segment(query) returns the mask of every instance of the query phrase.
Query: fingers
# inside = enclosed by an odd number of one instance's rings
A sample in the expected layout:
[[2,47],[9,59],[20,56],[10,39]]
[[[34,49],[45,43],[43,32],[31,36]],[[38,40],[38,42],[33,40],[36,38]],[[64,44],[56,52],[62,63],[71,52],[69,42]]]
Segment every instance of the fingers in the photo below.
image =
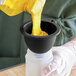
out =
[[42,75],[40,76],[47,76],[51,71],[51,70],[48,66],[46,67],[42,70]]
[[[54,51],[52,51],[53,53],[53,57],[54,55],[53,59],[54,58],[52,62],[50,62],[50,64],[46,67],[43,69],[43,74],[45,74],[41,76],[69,76],[71,71],[73,61],[71,60],[71,62],[69,58],[71,57],[68,55],[68,52],[65,52],[68,50],[69,52],[69,50],[64,47],[55,47],[51,49]],[[72,57],[70,58],[72,59]],[[60,50],[60,51],[59,52],[59,50]],[[62,51],[62,52],[61,53],[61,51]],[[72,56],[72,55],[71,54],[71,56]]]
[[50,64],[44,68],[42,73],[45,74],[41,76],[56,76],[54,75],[59,76],[65,76],[65,67],[66,69],[65,65],[65,61],[62,57],[55,53],[53,54],[54,56],[54,58],[52,62],[50,62]]
[[51,75],[49,74],[57,69],[57,68],[55,60],[54,59],[51,63],[42,70],[42,76],[46,76]]

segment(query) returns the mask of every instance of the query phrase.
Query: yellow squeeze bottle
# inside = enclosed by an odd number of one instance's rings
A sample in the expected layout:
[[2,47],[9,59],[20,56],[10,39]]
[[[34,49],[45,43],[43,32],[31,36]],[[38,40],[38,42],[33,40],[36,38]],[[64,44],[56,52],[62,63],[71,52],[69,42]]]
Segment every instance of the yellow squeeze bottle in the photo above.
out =
[[41,15],[44,5],[46,1],[47,0],[6,0],[4,4],[5,5],[0,5],[0,9],[8,15],[10,16],[14,16],[17,15],[22,12],[25,11],[29,12],[32,16],[33,26],[32,31],[32,35],[39,36],[44,36],[48,35],[46,32],[42,31],[40,26],[41,22]]

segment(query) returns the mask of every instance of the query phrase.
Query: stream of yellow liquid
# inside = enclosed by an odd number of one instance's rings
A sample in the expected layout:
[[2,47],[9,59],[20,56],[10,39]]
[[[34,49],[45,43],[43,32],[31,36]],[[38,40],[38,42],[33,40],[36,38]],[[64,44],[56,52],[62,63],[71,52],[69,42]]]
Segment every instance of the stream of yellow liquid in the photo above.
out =
[[11,16],[13,16],[17,15],[22,12],[25,11],[29,12],[31,14],[33,23],[32,31],[32,35],[39,36],[44,36],[49,35],[44,31],[42,31],[40,26],[41,24],[41,16],[43,8],[45,4],[46,0],[6,0],[5,4],[4,5],[0,5],[0,9],[8,15]]

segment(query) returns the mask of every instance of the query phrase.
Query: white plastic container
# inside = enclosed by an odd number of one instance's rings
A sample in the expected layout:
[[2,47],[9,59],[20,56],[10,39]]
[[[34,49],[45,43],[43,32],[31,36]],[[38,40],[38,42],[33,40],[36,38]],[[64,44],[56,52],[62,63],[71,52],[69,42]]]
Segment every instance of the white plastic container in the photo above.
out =
[[26,59],[26,76],[43,76],[41,73],[43,68],[49,64],[53,59],[52,51],[50,49],[48,52],[41,54],[34,53],[30,50],[28,48],[27,53],[25,57]]

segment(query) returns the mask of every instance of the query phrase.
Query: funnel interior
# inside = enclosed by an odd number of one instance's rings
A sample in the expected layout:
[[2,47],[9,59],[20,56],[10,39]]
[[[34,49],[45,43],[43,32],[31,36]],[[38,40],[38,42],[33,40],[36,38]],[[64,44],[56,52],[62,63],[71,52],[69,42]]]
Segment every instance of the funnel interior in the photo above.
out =
[[[55,24],[43,21],[42,22],[40,28],[41,26],[41,30],[46,31],[44,32],[48,33],[48,35],[52,34],[57,30],[57,26],[56,28]],[[28,24],[28,27],[25,28],[27,33],[30,34],[32,33],[32,27],[33,25],[31,21],[31,24]]]

